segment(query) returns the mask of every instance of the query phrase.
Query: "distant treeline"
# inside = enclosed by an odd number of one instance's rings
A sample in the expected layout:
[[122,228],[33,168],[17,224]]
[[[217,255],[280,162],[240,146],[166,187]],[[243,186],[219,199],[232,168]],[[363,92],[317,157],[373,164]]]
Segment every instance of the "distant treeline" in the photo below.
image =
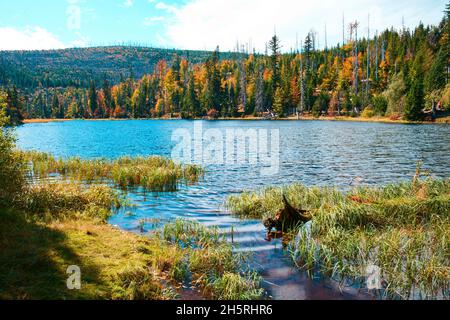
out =
[[[207,56],[203,62],[175,52],[170,60],[161,58],[148,74],[137,77],[132,71],[125,77],[117,61],[123,61],[123,65],[133,65],[128,55],[117,51],[117,56],[101,79],[98,70],[95,77],[75,75],[71,84],[72,73],[60,74],[37,73],[27,78],[21,64],[8,62],[8,70],[0,71],[0,79],[7,91],[9,115],[13,118],[145,118],[169,115],[186,118],[201,117],[235,117],[245,115],[271,114],[281,117],[298,113],[311,113],[315,115],[352,115],[404,117],[409,120],[422,120],[425,109],[433,114],[450,108],[449,61],[450,5],[447,5],[444,18],[438,26],[425,26],[421,24],[414,29],[386,30],[370,39],[356,37],[357,24],[352,24],[346,44],[318,51],[314,33],[309,33],[299,51],[280,54],[280,40],[275,34],[268,45],[268,53],[260,55],[243,53],[231,53],[221,54],[218,49]],[[34,61],[45,64],[39,57],[37,52]],[[85,63],[96,63],[92,55]],[[24,78],[11,80],[10,75],[17,77],[22,74]],[[77,65],[82,60],[67,59]],[[113,74],[121,76],[118,82],[114,79]]]

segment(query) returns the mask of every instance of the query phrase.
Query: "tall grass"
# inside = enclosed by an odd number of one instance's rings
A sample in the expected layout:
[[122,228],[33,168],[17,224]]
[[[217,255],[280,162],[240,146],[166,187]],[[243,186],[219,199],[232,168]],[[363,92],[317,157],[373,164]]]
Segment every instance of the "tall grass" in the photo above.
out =
[[136,158],[124,157],[111,161],[104,159],[86,160],[79,158],[56,158],[46,153],[31,151],[26,152],[18,152],[30,165],[30,174],[35,177],[40,178],[47,178],[49,175],[56,174],[66,178],[88,182],[107,180],[113,181],[117,185],[123,188],[140,186],[149,191],[163,192],[166,191],[176,191],[181,183],[192,183],[196,182],[203,176],[204,172],[201,168],[195,165],[185,165],[177,164],[171,160],[160,157],[138,157]]
[[257,299],[263,297],[263,290],[260,286],[261,282],[260,276],[254,272],[247,271],[246,261],[248,257],[244,254],[238,254],[233,251],[232,245],[227,242],[224,236],[220,235],[217,228],[207,228],[196,222],[183,220],[176,220],[175,222],[165,225],[161,235],[164,242],[180,248],[172,256],[172,262],[166,264],[171,266],[171,274],[177,281],[182,281],[189,277],[192,283],[203,289],[204,294],[212,298],[222,300],[244,300]]
[[265,218],[272,217],[282,206],[282,192],[296,206],[310,211],[313,218],[310,230],[304,228],[299,230],[297,238],[291,243],[292,257],[297,265],[312,272],[319,272],[341,281],[351,280],[360,282],[364,286],[366,278],[366,268],[371,265],[376,265],[381,269],[385,287],[380,291],[384,298],[418,299],[449,298],[450,270],[449,262],[450,254],[449,238],[450,228],[450,180],[420,180],[415,178],[413,182],[393,184],[382,187],[363,187],[344,192],[328,188],[307,188],[298,184],[283,188],[272,188],[261,191],[230,197],[225,205],[237,215]]
[[42,182],[42,183],[30,185],[28,189],[23,193],[20,205],[21,209],[35,217],[44,218],[48,221],[56,219],[80,217],[89,218],[97,218],[105,222],[113,213],[113,209],[120,207],[124,201],[117,192],[108,186],[98,185],[87,187],[78,183],[70,182],[60,182],[56,183],[50,182]]

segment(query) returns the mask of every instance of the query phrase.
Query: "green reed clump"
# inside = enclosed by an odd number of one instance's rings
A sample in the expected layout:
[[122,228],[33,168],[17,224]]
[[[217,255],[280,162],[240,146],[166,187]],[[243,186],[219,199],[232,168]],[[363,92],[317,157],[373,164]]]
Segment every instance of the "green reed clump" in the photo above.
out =
[[233,253],[233,248],[219,232],[217,228],[207,228],[197,222],[182,220],[178,220],[165,226],[162,232],[162,238],[164,242],[175,246],[180,249],[165,261],[165,268],[173,270],[169,273],[179,282],[190,274],[192,283],[202,288],[205,294],[217,299],[233,299],[240,300],[257,299],[263,297],[263,291],[260,286],[261,282],[260,276],[253,272],[241,273],[241,271],[246,269],[245,264],[248,257],[246,255]]
[[261,299],[262,294],[262,290],[259,286],[260,280],[261,282],[260,276],[256,273],[250,273],[243,276],[239,274],[235,273],[231,273],[227,272],[222,277],[217,279],[208,286],[217,293],[217,300],[254,300]]
[[450,272],[449,262],[450,252],[449,242],[450,218],[450,180],[414,179],[413,182],[393,184],[382,187],[362,187],[343,192],[328,188],[308,188],[298,185],[282,188],[270,188],[260,192],[244,193],[241,197],[235,196],[228,199],[226,205],[232,212],[239,215],[266,218],[271,217],[282,207],[282,192],[297,207],[310,211],[313,218],[310,230],[301,228],[296,239],[292,244],[293,259],[299,267],[312,271],[318,271],[341,281],[352,279],[364,285],[367,266],[374,265],[380,267],[386,286],[382,291],[384,297],[408,299],[424,299],[449,298]]
[[180,183],[193,183],[198,181],[202,177],[204,173],[203,169],[195,165],[184,165],[177,164],[171,160],[160,157],[138,157],[136,158],[124,157],[111,161],[105,159],[85,160],[80,158],[58,159],[48,154],[39,152],[29,151],[31,152],[19,152],[30,165],[30,173],[39,178],[46,178],[52,174],[56,174],[66,178],[88,182],[107,180],[113,181],[114,183],[123,188],[132,187],[142,187],[149,191],[163,192],[166,191],[176,191]]
[[163,229],[163,236],[165,240],[182,246],[191,247],[202,247],[220,244],[225,242],[224,236],[219,234],[218,228],[206,228],[198,222],[177,219],[176,221],[165,225]]
[[103,222],[112,214],[111,209],[121,207],[121,199],[116,191],[107,186],[99,185],[91,186],[87,188],[79,184],[75,183],[60,182],[56,183],[48,182],[28,186],[30,187],[22,195],[21,208],[27,212],[33,214],[51,218],[66,217],[75,213],[79,213],[85,217],[96,218],[100,218]]
[[267,219],[272,218],[279,210],[283,208],[282,196],[284,193],[293,206],[301,209],[313,211],[323,207],[328,208],[344,200],[345,196],[335,188],[308,188],[299,184],[294,184],[283,188],[275,188],[271,187],[255,192],[245,192],[239,195],[228,197],[225,202],[225,207],[233,213],[242,217]]

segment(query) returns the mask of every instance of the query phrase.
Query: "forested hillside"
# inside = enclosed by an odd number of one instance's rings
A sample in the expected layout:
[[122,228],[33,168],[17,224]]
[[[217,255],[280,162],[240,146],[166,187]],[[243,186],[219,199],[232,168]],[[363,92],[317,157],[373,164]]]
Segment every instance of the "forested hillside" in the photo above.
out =
[[[210,53],[205,51],[190,51],[162,49],[143,47],[116,46],[110,47],[77,48],[60,50],[36,51],[6,51],[0,52],[0,86],[15,86],[22,89],[27,89],[39,87],[53,88],[58,87],[83,87],[88,88],[91,80],[99,82],[105,79],[115,84],[131,75],[139,78],[146,74],[152,73],[158,61],[163,60],[172,61],[175,56],[180,56],[194,63],[200,63],[205,61]],[[224,58],[231,58],[231,54],[224,54]]]
[[432,117],[441,111],[450,109],[449,62],[450,8],[448,4],[442,21],[436,26],[419,25],[414,30],[404,29],[400,30],[388,29],[370,38],[358,38],[358,24],[352,22],[344,44],[322,50],[317,50],[314,32],[307,35],[298,51],[280,54],[282,40],[275,35],[270,41],[267,54],[259,55],[244,53],[196,52],[187,54],[175,51],[155,51],[143,48],[98,48],[43,52],[4,52],[1,59],[0,80],[7,89],[9,113],[12,118],[143,118],[169,115],[187,118],[207,116],[212,117],[233,117],[245,115],[271,115],[279,117],[300,113],[316,115],[387,116],[412,120],[423,120],[427,111]]

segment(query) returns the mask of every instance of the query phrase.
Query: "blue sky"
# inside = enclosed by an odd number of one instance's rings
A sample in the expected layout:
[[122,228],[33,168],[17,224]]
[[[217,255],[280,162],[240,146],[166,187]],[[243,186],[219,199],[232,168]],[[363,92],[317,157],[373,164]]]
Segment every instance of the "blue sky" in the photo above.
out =
[[403,20],[407,27],[414,27],[421,21],[427,24],[437,24],[442,18],[446,0],[380,0],[376,1],[362,0],[324,0],[320,1],[290,0],[110,0],[19,0],[11,1],[0,1],[0,49],[44,49],[125,43],[139,43],[161,47],[189,49],[213,49],[217,44],[224,50],[231,50],[239,43],[255,47],[257,51],[263,51],[266,43],[275,30],[282,40],[284,51],[296,46],[297,38],[302,39],[310,29],[316,32],[319,45],[323,47],[325,43],[325,29],[327,33],[327,41],[330,46],[342,40],[342,14],[345,13],[345,23],[356,20],[360,21],[360,34],[367,35],[369,22],[371,33],[393,26],[400,29]]

